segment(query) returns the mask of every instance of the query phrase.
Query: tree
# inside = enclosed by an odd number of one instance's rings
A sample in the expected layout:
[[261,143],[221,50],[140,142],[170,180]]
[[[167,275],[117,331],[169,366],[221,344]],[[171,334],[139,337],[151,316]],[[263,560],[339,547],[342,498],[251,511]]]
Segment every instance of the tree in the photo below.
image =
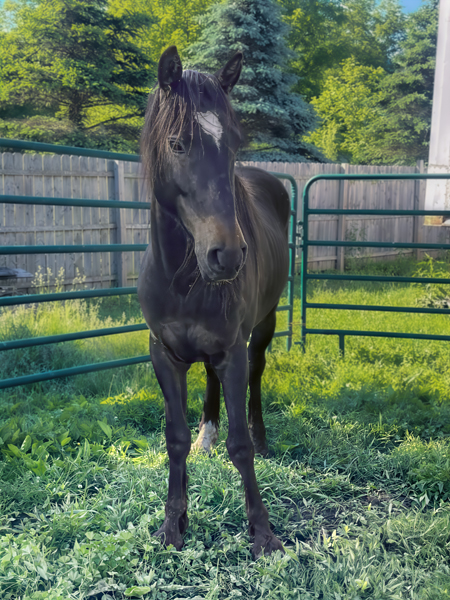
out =
[[123,15],[120,19],[108,12],[108,0],[34,0],[17,0],[5,4],[5,11],[10,23],[0,39],[0,62],[2,66],[0,77],[0,116],[9,116],[21,106],[24,117],[37,112],[44,117],[68,120],[72,131],[79,131],[143,114],[146,101],[148,83],[154,78],[155,66],[133,41],[147,22],[147,17],[134,14]]
[[231,100],[246,133],[250,146],[241,151],[239,156],[240,160],[283,161],[323,160],[323,156],[312,146],[303,140],[303,136],[315,127],[316,121],[314,111],[300,96],[290,92],[296,78],[285,72],[287,58],[293,55],[286,46],[284,38],[288,28],[282,23],[279,6],[272,0],[226,0],[222,3],[214,5],[200,21],[203,29],[198,41],[189,48],[189,65],[200,70],[213,73],[225,64],[233,53],[241,50],[244,54],[244,65],[240,79],[231,96]]
[[404,17],[399,0],[382,0],[379,5],[373,0],[346,0],[345,5],[339,0],[278,0],[283,9],[284,14],[283,19],[290,27],[288,38],[288,46],[295,52],[295,56],[290,62],[290,69],[299,78],[294,90],[304,95],[309,102],[312,97],[319,96],[331,69],[336,76],[343,61],[351,57],[361,65],[377,68],[381,67],[389,71],[392,67],[392,58],[404,33]]
[[373,122],[368,132],[372,139],[372,143],[367,149],[366,161],[382,164],[413,164],[420,159],[427,160],[430,134],[437,38],[438,12],[438,0],[426,0],[425,4],[409,17],[406,27],[406,37],[400,46],[400,51],[395,57],[395,71],[386,77],[383,84],[380,118]]
[[344,161],[359,164],[365,161],[372,141],[368,131],[372,122],[380,118],[381,111],[380,104],[382,97],[380,86],[386,72],[380,67],[376,68],[360,65],[352,57],[342,62],[340,71],[338,75],[330,74],[325,82],[323,92],[318,98],[313,98],[312,103],[322,120],[322,126],[310,135],[310,141],[322,149],[327,158],[336,161]]
[[115,15],[120,16],[131,13],[145,14],[149,20],[146,30],[146,35],[141,37],[137,43],[156,63],[164,50],[171,45],[176,45],[179,51],[183,52],[189,45],[196,41],[201,31],[201,26],[198,19],[215,0],[110,0],[110,9]]

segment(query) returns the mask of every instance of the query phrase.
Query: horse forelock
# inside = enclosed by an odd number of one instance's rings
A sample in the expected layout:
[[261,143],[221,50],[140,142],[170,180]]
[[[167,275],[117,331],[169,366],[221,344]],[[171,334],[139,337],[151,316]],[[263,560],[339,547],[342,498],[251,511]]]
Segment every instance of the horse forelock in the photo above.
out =
[[[152,189],[157,174],[162,172],[166,166],[170,166],[173,159],[168,140],[172,138],[179,139],[186,130],[193,134],[194,124],[199,123],[205,131],[202,118],[203,113],[211,113],[213,118],[218,119],[220,114],[221,127],[227,127],[231,125],[240,129],[239,124],[227,96],[216,77],[197,71],[188,69],[183,71],[182,78],[173,88],[168,95],[158,87],[154,89],[150,96],[146,112],[145,122],[141,137],[141,153],[144,175]],[[205,127],[211,127],[211,116]]]

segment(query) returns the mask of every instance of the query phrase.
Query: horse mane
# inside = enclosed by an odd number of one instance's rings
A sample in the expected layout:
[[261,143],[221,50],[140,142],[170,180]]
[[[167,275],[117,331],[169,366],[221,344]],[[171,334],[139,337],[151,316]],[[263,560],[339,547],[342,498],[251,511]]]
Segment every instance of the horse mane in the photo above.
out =
[[173,86],[169,94],[157,86],[150,95],[146,112],[144,125],[141,137],[141,157],[144,176],[148,183],[151,190],[157,176],[166,168],[172,164],[173,156],[169,144],[169,138],[174,138],[178,140],[186,129],[192,134],[197,113],[199,112],[202,96],[206,95],[213,99],[216,107],[225,115],[225,126],[232,124],[240,130],[240,125],[228,99],[219,82],[215,76],[188,69],[183,71],[182,79]]

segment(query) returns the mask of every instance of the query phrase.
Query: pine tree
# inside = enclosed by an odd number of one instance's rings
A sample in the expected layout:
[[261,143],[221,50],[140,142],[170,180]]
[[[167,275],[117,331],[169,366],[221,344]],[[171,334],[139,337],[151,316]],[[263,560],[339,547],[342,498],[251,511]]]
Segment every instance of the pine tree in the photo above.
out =
[[[5,118],[0,129],[23,131],[23,137],[45,141],[63,141],[75,144],[87,142],[82,133],[86,128],[92,129],[104,123],[123,123],[123,119],[135,118],[144,112],[148,90],[157,68],[134,42],[146,21],[143,15],[124,15],[119,18],[108,12],[108,0],[33,0],[14,0],[5,4],[4,15],[8,21],[0,40],[0,117]],[[59,139],[56,129],[63,135],[72,139]],[[19,121],[8,121],[19,116]],[[47,118],[49,127],[44,126]]]
[[240,79],[231,96],[231,101],[247,136],[248,144],[239,154],[240,160],[270,161],[321,161],[325,159],[316,148],[301,138],[316,127],[315,110],[305,102],[301,96],[290,91],[297,79],[285,71],[287,60],[292,56],[285,42],[288,27],[282,22],[280,7],[272,0],[225,0],[225,2],[214,5],[200,21],[203,29],[198,41],[189,48],[188,66],[204,72],[214,73],[237,51],[244,52],[244,65]]

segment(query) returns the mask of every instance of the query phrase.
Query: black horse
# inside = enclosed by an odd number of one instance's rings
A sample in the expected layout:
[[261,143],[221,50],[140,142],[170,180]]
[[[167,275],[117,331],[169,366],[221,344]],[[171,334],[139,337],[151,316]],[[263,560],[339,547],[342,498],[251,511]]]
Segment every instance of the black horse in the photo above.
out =
[[[191,434],[186,421],[187,386],[186,376],[192,362],[204,362],[207,373],[207,387],[197,447],[208,449],[217,437],[220,391],[222,385],[229,423],[227,447],[231,459],[243,478],[250,534],[254,536],[253,555],[269,554],[283,546],[270,530],[267,511],[261,499],[254,470],[254,453],[267,454],[267,445],[261,409],[261,379],[265,365],[265,351],[275,331],[275,311],[288,276],[288,225],[290,210],[288,194],[277,178],[257,168],[235,168],[235,156],[241,141],[240,127],[227,97],[239,79],[243,54],[237,53],[215,76],[183,69],[176,47],[170,47],[161,55],[158,71],[159,88],[150,96],[142,138],[142,160],[153,194],[151,213],[151,241],[144,258],[138,282],[139,301],[150,330],[150,352],[155,372],[165,398],[166,437],[170,466],[169,484],[164,523],[156,534],[180,550],[188,522],[186,491],[186,459],[191,447]],[[246,397],[248,383],[250,387],[249,421],[247,426]]]

